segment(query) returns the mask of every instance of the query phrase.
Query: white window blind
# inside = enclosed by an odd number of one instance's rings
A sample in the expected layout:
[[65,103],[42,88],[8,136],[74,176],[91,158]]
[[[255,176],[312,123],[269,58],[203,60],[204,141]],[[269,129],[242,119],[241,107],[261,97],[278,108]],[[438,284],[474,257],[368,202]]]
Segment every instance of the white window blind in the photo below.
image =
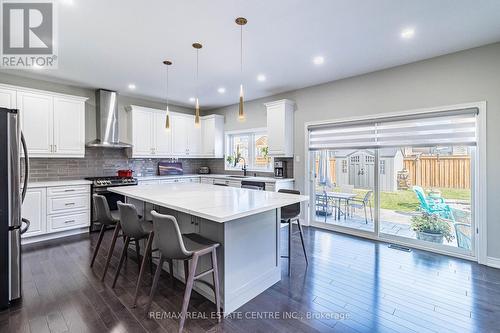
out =
[[389,117],[363,121],[338,123],[309,127],[309,150],[334,149],[351,149],[408,146],[436,146],[445,144],[464,145],[476,145],[476,124],[477,108],[410,115]]

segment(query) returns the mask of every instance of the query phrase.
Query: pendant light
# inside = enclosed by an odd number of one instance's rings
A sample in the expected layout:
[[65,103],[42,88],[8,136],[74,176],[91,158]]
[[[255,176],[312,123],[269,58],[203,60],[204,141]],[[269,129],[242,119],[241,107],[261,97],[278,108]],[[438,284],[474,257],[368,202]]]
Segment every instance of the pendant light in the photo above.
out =
[[240,73],[241,79],[240,88],[239,105],[238,120],[240,121],[244,121],[245,119],[244,109],[244,105],[243,78],[243,26],[247,23],[247,19],[242,17],[238,17],[235,21],[238,26],[239,24],[240,28]]
[[170,121],[169,102],[169,66],[172,65],[172,62],[168,60],[164,60],[166,61],[163,61],[163,64],[167,66],[166,83],[166,117],[165,128],[168,132],[170,129]]
[[196,50],[196,90],[195,111],[195,126],[196,128],[200,128],[200,110],[199,106],[198,89],[199,66],[199,51],[202,47],[202,44],[198,43],[193,43],[192,45]]

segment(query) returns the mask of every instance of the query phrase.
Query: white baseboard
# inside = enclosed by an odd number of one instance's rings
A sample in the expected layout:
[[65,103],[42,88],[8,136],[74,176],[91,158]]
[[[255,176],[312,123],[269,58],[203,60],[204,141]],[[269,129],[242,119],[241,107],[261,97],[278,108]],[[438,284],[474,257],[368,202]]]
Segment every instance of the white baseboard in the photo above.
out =
[[491,257],[487,257],[487,260],[486,265],[491,267],[498,268],[500,269],[500,258]]
[[33,244],[34,243],[42,242],[54,239],[85,233],[89,233],[89,226],[78,228],[54,233],[44,234],[38,236],[34,236],[21,239],[21,245]]

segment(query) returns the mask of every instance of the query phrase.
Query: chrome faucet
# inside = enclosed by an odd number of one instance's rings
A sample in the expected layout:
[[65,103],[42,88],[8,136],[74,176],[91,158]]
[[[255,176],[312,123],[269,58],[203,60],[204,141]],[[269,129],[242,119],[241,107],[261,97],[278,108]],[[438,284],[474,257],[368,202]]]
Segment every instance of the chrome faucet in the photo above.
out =
[[237,163],[241,160],[243,160],[244,163],[242,168],[243,174],[243,176],[246,176],[247,174],[247,166],[246,161],[243,157],[239,156],[241,157],[236,158],[234,164],[235,167]]

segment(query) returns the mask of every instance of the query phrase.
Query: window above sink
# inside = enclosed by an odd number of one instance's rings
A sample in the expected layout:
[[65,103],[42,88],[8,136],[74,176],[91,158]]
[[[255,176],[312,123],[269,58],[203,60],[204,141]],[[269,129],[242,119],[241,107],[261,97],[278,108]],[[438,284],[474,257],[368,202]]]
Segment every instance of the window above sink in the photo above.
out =
[[[267,128],[258,128],[256,129],[252,129],[237,131],[230,131],[225,133],[225,170],[236,170],[241,171],[246,161],[247,171],[273,172],[273,160],[268,154],[268,143]],[[235,159],[238,155],[241,157],[235,166]],[[232,178],[246,178],[243,176],[235,176]]]

